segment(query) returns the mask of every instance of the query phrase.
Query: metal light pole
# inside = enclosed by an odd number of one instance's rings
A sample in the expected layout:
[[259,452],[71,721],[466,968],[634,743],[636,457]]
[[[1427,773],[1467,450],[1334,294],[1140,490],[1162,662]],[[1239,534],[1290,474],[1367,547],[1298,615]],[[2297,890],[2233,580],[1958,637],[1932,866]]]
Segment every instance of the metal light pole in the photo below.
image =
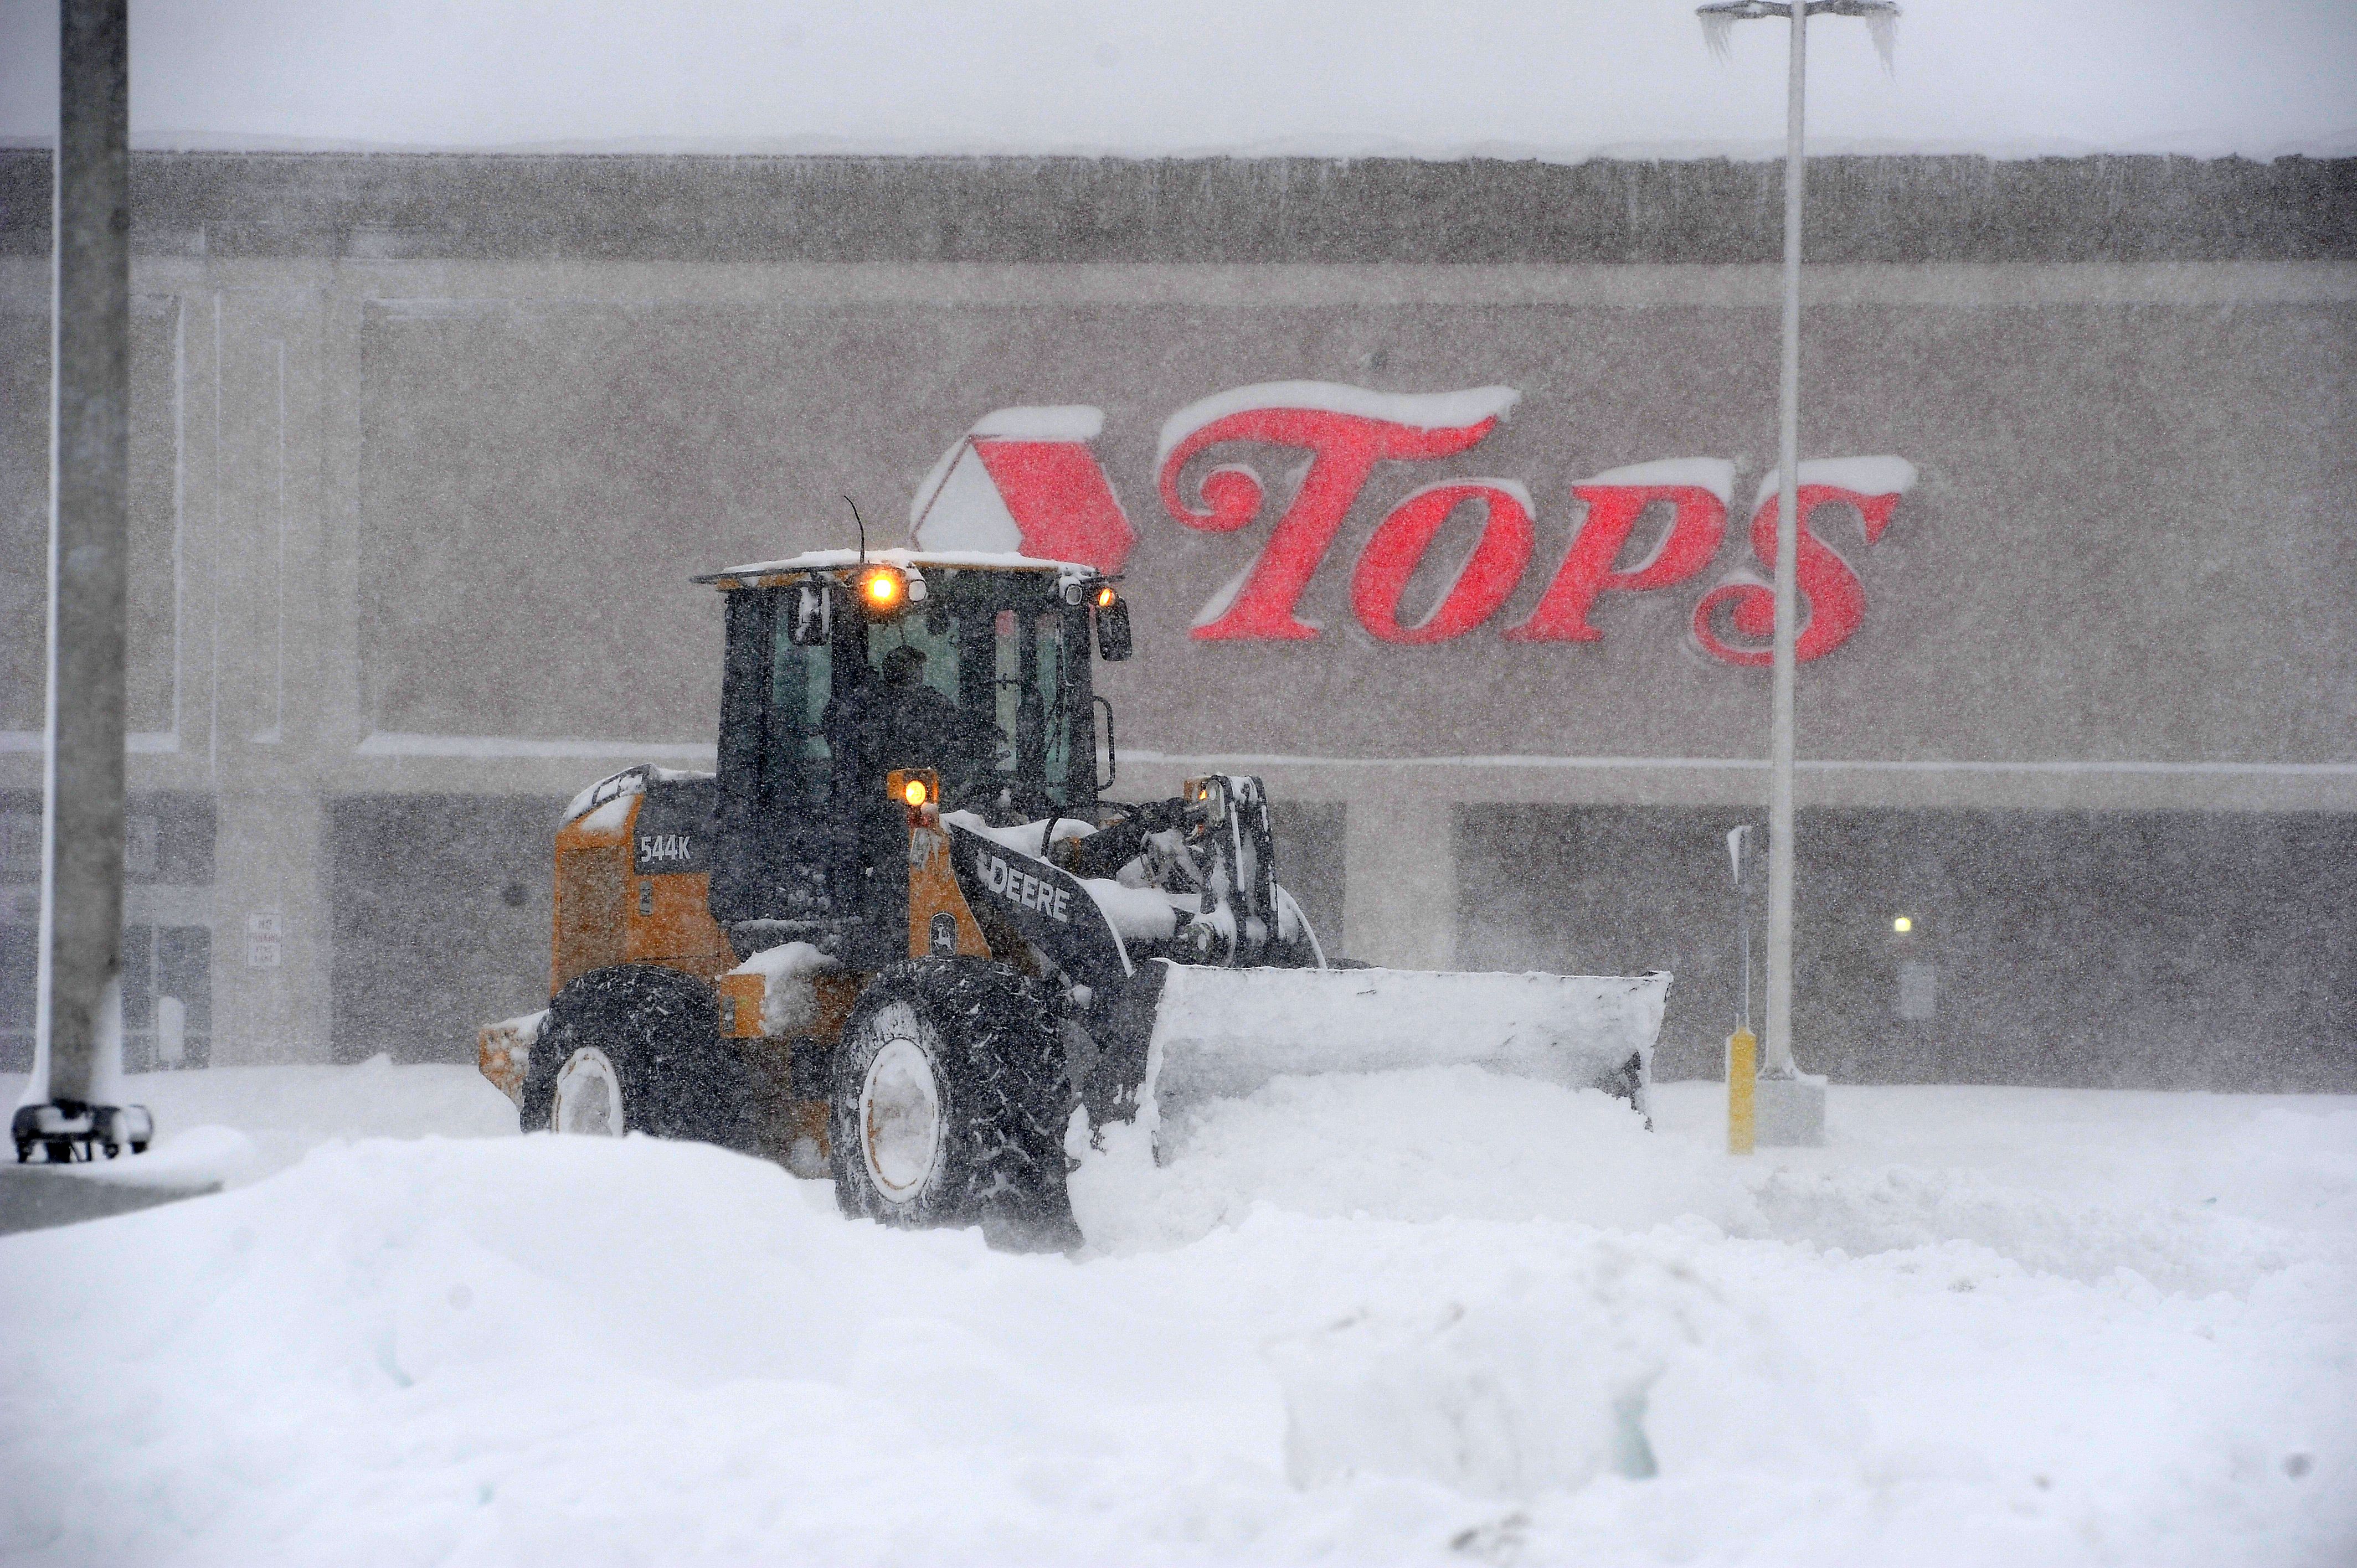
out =
[[53,1163],[146,1145],[153,1127],[144,1109],[102,1105],[119,1069],[124,790],[129,283],[127,0],[62,0],[59,138],[55,166],[52,504],[48,678],[36,1070],[10,1125],[19,1161],[38,1151]]
[[1708,45],[1723,59],[1734,22],[1774,16],[1789,20],[1788,104],[1784,186],[1784,246],[1780,424],[1780,485],[1775,570],[1771,691],[1769,913],[1764,1078],[1790,1079],[1797,1076],[1792,1043],[1795,671],[1800,285],[1804,179],[1803,138],[1807,18],[1821,14],[1863,17],[1888,64],[1891,30],[1900,8],[1889,0],[1808,0],[1803,5],[1776,0],[1720,0],[1697,7]]

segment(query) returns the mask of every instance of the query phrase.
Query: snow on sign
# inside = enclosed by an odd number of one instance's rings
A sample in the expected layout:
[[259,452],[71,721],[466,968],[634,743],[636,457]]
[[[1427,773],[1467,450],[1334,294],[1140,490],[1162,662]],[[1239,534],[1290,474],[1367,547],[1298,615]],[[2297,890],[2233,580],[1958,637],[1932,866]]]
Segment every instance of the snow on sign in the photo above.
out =
[[1125,558],[1135,536],[1090,445],[1102,431],[1103,414],[1092,407],[1002,408],[979,422],[945,454],[920,488],[909,516],[912,534],[923,548],[1019,553],[1038,559],[1072,561],[1115,572]]
[[[1197,616],[1197,640],[1314,640],[1320,633],[1295,612],[1380,463],[1426,463],[1470,452],[1511,416],[1521,394],[1502,385],[1426,394],[1388,394],[1330,382],[1294,381],[1241,387],[1187,405],[1162,426],[1154,483],[1166,513],[1181,526],[1210,532],[1239,532],[1268,514],[1270,486],[1249,457],[1254,446],[1308,453],[1307,467],[1256,555]],[[911,506],[911,530],[922,548],[1009,551],[1118,570],[1137,541],[1127,514],[1092,448],[1103,422],[1095,407],[1003,408],[977,422],[935,465]],[[1419,488],[1390,508],[1351,565],[1351,603],[1361,627],[1381,640],[1409,645],[1446,642],[1491,623],[1531,573],[1538,508],[1523,483],[1509,478],[1451,477]],[[1530,615],[1500,633],[1517,643],[1600,640],[1590,614],[1602,595],[1659,592],[1695,579],[1720,555],[1733,500],[1735,464],[1693,456],[1617,467],[1571,488],[1587,517]],[[1826,509],[1856,511],[1868,547],[1879,540],[1917,471],[1901,457],[1805,460],[1799,474],[1801,660],[1817,659],[1843,645],[1864,621],[1867,596],[1857,569],[1819,533]],[[1690,632],[1701,649],[1729,665],[1768,664],[1778,498],[1772,473],[1752,505],[1748,550],[1695,604]],[[1402,596],[1447,522],[1469,508],[1481,519],[1478,541],[1430,611],[1413,622],[1400,617]],[[1621,559],[1642,520],[1664,515],[1658,541],[1635,562]]]

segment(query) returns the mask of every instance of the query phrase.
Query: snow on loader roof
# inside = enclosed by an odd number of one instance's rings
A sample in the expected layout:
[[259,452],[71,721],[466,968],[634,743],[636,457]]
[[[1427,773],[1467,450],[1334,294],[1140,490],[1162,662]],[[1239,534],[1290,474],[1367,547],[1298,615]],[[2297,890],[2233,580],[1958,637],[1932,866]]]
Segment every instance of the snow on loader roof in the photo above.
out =
[[1014,553],[941,551],[892,548],[870,550],[842,549],[808,551],[791,557],[744,564],[696,576],[693,581],[724,586],[746,585],[759,578],[837,571],[874,564],[889,565],[903,571],[931,568],[1054,573],[1061,579],[1092,580],[1105,575],[1088,564],[1034,558]]

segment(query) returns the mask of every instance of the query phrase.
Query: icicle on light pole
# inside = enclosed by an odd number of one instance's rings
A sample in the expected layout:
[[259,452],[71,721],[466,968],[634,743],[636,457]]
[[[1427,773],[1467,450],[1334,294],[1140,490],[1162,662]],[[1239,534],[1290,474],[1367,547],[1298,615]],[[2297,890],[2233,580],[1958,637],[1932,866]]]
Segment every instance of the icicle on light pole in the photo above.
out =
[[[1739,21],[1780,16],[1789,23],[1787,130],[1784,185],[1784,246],[1780,426],[1780,485],[1775,568],[1769,854],[1770,857],[1765,1079],[1791,1080],[1798,1077],[1792,1044],[1793,854],[1793,782],[1795,686],[1800,273],[1802,263],[1804,166],[1803,138],[1807,18],[1819,14],[1863,17],[1888,68],[1898,6],[1889,0],[1806,0],[1805,4],[1767,0],[1719,0],[1696,10],[1712,52],[1726,59],[1733,26]],[[1816,1120],[1821,1138],[1822,1101],[1818,1101]]]
[[35,1071],[11,1124],[18,1161],[38,1151],[53,1162],[146,1146],[153,1126],[144,1110],[102,1104],[119,1074],[124,786],[129,278],[127,0],[65,0],[61,6],[59,135],[55,163],[51,557],[46,769]]

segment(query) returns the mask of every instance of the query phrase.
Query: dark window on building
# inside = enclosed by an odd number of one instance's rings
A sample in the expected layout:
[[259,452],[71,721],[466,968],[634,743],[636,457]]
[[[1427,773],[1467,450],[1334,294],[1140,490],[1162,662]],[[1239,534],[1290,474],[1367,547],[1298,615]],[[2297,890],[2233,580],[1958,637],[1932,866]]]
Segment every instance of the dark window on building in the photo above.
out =
[[1271,838],[1278,881],[1294,897],[1313,928],[1329,961],[1345,957],[1344,897],[1345,810],[1339,802],[1270,800]]
[[[2357,1090],[2357,819],[2326,813],[1963,811],[1882,810],[1803,811],[1797,838],[1794,1035],[1802,1067],[1847,1081],[2002,1083],[2241,1090]],[[1458,822],[1461,963],[1470,968],[1609,972],[1665,967],[1674,972],[1656,1068],[1662,1078],[1716,1077],[1738,1003],[1726,831],[1762,811],[1519,806],[1462,807]],[[1754,965],[1764,960],[1764,927],[1755,926]],[[1755,979],[1755,1021],[1764,1014],[1764,985]]]
[[[127,893],[123,952],[124,1066],[130,1071],[208,1065],[210,1047],[210,930],[204,925],[142,916],[142,905],[168,889],[210,887],[214,875],[215,806],[211,797],[184,792],[140,791],[128,798],[125,814],[124,872]],[[37,791],[0,791],[0,1070],[27,1070],[34,1049],[37,1010],[42,800]]]
[[550,969],[554,838],[563,801],[534,797],[346,796],[328,805],[332,923],[330,1054],[339,1061],[360,1061],[382,1053],[402,1062],[473,1062],[477,1031],[482,1025],[546,1006]]

